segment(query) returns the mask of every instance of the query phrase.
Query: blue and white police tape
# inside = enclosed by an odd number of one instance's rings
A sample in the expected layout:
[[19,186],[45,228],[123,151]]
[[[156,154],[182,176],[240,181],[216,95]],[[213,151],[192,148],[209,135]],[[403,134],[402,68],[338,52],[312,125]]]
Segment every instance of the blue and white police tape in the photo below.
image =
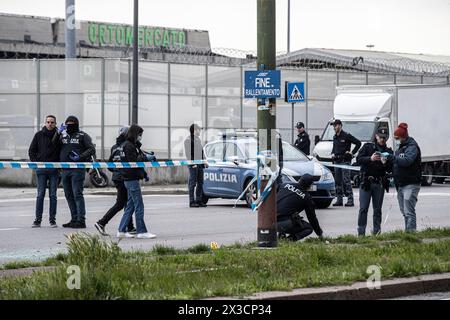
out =
[[0,161],[0,169],[103,169],[121,169],[125,168],[129,169],[136,168],[154,168],[175,167],[197,165],[216,163],[212,160],[194,160],[190,161],[184,160],[175,161],[171,160],[166,161],[152,162],[22,162]]
[[338,164],[334,164],[327,162],[319,162],[323,165],[327,167],[339,168],[354,171],[360,171],[360,167],[359,166],[345,165]]

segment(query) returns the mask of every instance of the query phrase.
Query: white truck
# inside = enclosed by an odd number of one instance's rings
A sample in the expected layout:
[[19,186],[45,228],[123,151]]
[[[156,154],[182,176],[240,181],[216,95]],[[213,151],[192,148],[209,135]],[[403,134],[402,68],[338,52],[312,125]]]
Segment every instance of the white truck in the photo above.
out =
[[445,177],[450,175],[450,85],[382,85],[372,86],[347,86],[337,87],[337,95],[334,102],[334,115],[326,127],[321,137],[316,135],[313,156],[318,160],[324,162],[331,162],[331,153],[333,142],[334,131],[330,123],[335,119],[340,119],[343,124],[343,130],[349,132],[364,143],[373,140],[378,127],[388,128],[390,136],[387,144],[394,149],[393,142],[393,133],[399,123],[404,122],[408,124],[409,135],[413,137],[418,143],[422,154],[423,185],[431,185],[433,181],[437,183],[444,183]]

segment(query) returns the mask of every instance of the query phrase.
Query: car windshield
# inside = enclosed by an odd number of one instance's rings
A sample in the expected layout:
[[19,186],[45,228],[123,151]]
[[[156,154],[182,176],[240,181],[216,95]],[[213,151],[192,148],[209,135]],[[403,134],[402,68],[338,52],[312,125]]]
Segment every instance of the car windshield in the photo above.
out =
[[[300,151],[288,143],[284,142],[283,143],[283,160],[286,161],[301,161],[303,162],[310,161],[308,157]],[[243,148],[247,158],[251,160],[256,160],[257,150],[257,145],[256,140],[255,142],[251,142],[243,144],[242,146]]]
[[[375,127],[375,122],[347,121],[342,121],[343,127],[342,127],[344,131],[351,134],[356,138],[361,141],[371,141],[373,138]],[[332,141],[335,134],[334,129],[332,125],[328,125],[323,135],[322,140],[325,141]]]

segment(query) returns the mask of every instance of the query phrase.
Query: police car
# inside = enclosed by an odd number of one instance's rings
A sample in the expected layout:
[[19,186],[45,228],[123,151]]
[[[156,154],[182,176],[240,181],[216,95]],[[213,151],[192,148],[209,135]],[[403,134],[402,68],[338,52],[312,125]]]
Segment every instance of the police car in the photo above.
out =
[[[205,155],[208,160],[213,160],[207,169],[204,170],[204,200],[205,204],[210,198],[220,198],[237,199],[256,175],[257,163],[256,164],[257,148],[257,140],[253,137],[241,137],[237,136],[227,136],[207,144],[204,146]],[[335,196],[335,184],[332,172],[315,160],[309,158],[299,150],[287,143],[283,141],[283,174],[282,179],[286,181],[290,181],[287,175],[297,180],[304,174],[307,173],[315,177],[315,181],[310,191],[317,208],[327,208],[331,203]],[[256,182],[246,191],[245,200],[249,208],[256,199],[257,191]]]

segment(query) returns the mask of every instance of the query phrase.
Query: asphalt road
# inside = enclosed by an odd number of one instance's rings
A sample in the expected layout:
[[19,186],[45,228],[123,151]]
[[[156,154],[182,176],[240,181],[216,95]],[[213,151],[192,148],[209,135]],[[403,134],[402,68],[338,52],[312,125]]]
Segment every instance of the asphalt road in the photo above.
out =
[[[233,209],[233,201],[219,199],[210,201],[207,208],[188,208],[187,195],[148,195],[144,197],[145,207],[145,219],[150,232],[157,234],[157,238],[153,240],[125,239],[120,241],[120,246],[127,250],[147,250],[158,244],[183,248],[197,244],[215,241],[222,245],[256,240],[257,215],[242,205]],[[12,261],[41,259],[65,250],[66,235],[75,231],[61,228],[49,229],[47,220],[48,200],[45,205],[44,221],[41,228],[34,229],[30,227],[34,219],[35,199],[30,196],[24,197],[19,195],[15,197],[9,193],[8,197],[0,195],[0,264]],[[418,228],[450,226],[450,184],[422,188],[417,206],[418,218]],[[331,208],[317,211],[318,218],[326,236],[335,236],[345,234],[356,234],[357,207],[352,208]],[[107,210],[114,202],[114,196],[103,196],[87,195],[86,200],[88,233],[97,233],[93,225]],[[385,196],[383,223],[383,231],[403,229],[404,223],[398,208],[395,194],[391,192]],[[71,219],[64,197],[59,197],[57,222],[59,226]],[[114,241],[121,213],[107,227]],[[368,234],[370,231],[371,223],[369,218]]]

